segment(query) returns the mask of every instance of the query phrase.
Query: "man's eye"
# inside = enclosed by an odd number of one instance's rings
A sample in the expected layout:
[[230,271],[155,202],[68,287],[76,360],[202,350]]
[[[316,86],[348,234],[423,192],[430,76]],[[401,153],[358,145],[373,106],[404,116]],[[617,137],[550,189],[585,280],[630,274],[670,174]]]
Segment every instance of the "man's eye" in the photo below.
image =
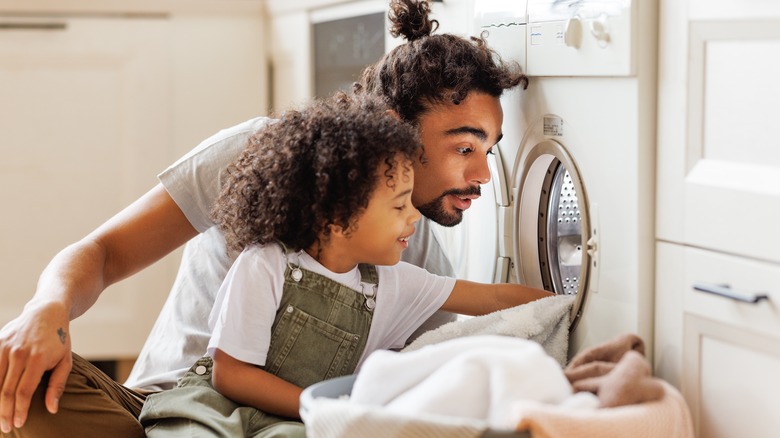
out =
[[457,151],[459,154],[466,155],[472,152],[473,152],[473,148],[469,147],[464,147],[462,148],[458,148]]
[[495,153],[493,149],[494,148],[489,148],[491,149],[487,150],[486,155],[495,155]]

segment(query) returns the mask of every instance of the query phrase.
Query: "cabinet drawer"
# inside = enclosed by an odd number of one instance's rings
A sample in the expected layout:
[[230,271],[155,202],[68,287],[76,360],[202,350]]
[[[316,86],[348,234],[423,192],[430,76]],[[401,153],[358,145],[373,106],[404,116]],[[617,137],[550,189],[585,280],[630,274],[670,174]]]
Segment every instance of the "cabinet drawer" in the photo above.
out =
[[[780,374],[776,373],[780,365],[780,310],[777,305],[780,301],[780,289],[777,285],[777,279],[780,274],[780,265],[747,259],[699,249],[684,248],[681,291],[683,296],[683,393],[691,408],[698,436],[705,438],[726,438],[738,436],[773,436],[780,427],[780,418],[776,414],[776,407],[780,402]],[[754,303],[696,290],[695,283],[706,289],[712,284],[714,291],[734,294],[741,298],[767,296]],[[729,285],[730,289],[718,289],[717,285]]]
[[[744,329],[763,333],[775,337],[780,337],[780,287],[777,282],[780,277],[780,264],[752,260],[699,249],[686,248],[684,259],[685,270],[684,279],[684,311],[686,315],[695,315]],[[759,298],[758,302],[746,302],[696,289],[695,284],[702,289],[730,293],[746,298]]]

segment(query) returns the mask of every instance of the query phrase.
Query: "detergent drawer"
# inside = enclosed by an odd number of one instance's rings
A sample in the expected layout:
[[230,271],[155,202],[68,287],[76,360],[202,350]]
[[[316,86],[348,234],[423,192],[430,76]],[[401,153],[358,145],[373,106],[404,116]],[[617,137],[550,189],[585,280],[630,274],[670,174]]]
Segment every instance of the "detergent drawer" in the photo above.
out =
[[682,325],[683,393],[690,406],[700,437],[769,436],[780,428],[780,418],[776,414],[776,406],[780,405],[780,375],[777,371],[780,367],[780,292],[776,279],[780,274],[780,265],[752,260],[693,248],[683,248],[684,273],[683,302],[684,311]]

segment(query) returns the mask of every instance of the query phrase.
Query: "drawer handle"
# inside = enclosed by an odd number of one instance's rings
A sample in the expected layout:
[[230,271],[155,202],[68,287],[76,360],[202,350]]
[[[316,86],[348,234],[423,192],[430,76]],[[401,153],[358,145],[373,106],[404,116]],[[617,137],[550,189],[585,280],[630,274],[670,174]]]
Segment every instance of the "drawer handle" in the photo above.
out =
[[61,22],[0,22],[0,30],[31,30],[36,31],[59,30],[67,30],[67,23]]
[[717,285],[697,282],[692,286],[695,290],[725,297],[738,301],[750,303],[757,303],[763,300],[769,300],[768,294],[758,293],[744,293],[733,291],[729,285]]

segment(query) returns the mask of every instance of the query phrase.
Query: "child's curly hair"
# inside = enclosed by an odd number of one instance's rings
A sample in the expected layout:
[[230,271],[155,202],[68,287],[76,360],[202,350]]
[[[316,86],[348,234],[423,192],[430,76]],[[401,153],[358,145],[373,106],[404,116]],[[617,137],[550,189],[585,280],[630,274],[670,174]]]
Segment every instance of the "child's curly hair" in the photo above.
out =
[[502,61],[499,55],[488,47],[483,37],[467,39],[449,34],[432,34],[438,27],[438,21],[429,19],[430,5],[429,0],[391,0],[388,16],[390,21],[390,32],[393,37],[403,36],[407,42],[394,48],[375,64],[366,68],[353,88],[356,93],[365,92],[383,96],[390,107],[405,120],[414,123],[434,104],[448,102],[458,105],[472,91],[482,92],[494,97],[500,97],[504,90],[520,85],[527,87],[529,81],[516,62],[508,63]]
[[416,129],[389,113],[380,99],[368,96],[351,96],[340,92],[328,99],[316,100],[302,110],[288,111],[279,119],[253,134],[247,147],[229,168],[225,185],[212,210],[212,217],[225,236],[228,250],[240,251],[250,244],[264,244],[279,241],[294,250],[304,249],[329,238],[329,224],[337,224],[350,231],[358,215],[367,207],[370,196],[381,181],[377,174],[380,165],[387,164],[386,183],[392,184],[393,174],[403,175],[421,149]]

